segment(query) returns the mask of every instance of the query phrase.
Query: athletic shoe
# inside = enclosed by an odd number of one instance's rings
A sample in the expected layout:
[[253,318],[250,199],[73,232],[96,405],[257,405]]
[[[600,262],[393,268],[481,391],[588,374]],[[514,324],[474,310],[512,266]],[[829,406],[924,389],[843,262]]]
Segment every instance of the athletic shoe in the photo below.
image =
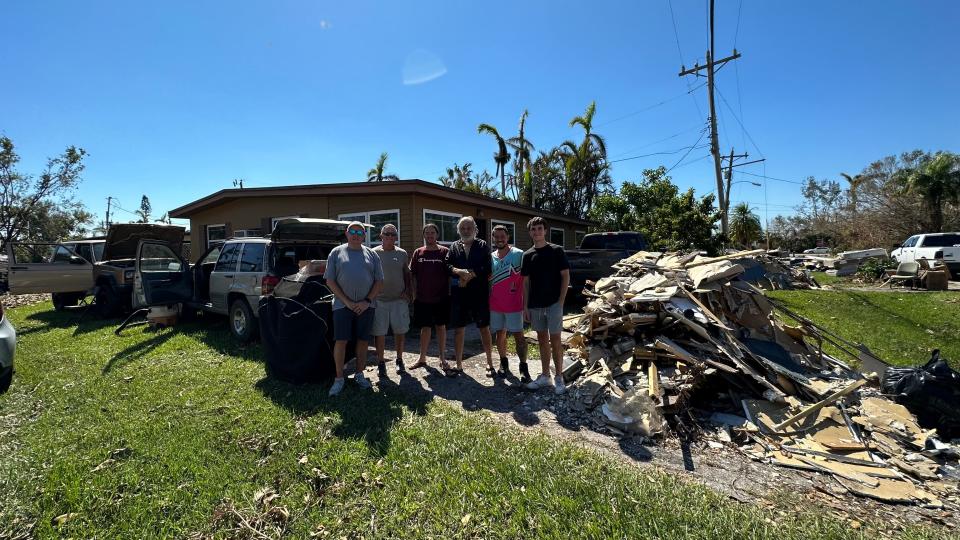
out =
[[500,367],[497,373],[498,376],[503,377],[509,376],[511,374],[509,366],[509,360],[506,358],[500,358]]
[[369,380],[366,379],[362,373],[356,373],[354,377],[354,381],[360,388],[365,389],[369,389],[373,387]]
[[556,395],[560,395],[565,394],[567,390],[563,380],[562,376],[556,376],[555,378],[554,387],[555,385],[554,391]]
[[402,358],[397,358],[396,364],[396,369],[397,373],[401,373],[405,372],[405,366],[403,361]]
[[387,373],[386,366],[384,362],[379,362],[378,365],[378,375],[383,378],[387,378]]
[[527,384],[526,388],[530,390],[536,390],[550,386],[551,382],[549,378],[546,374],[541,374],[537,379]]
[[332,386],[331,386],[328,396],[335,396],[339,394],[343,390],[344,386],[344,378],[336,378]]

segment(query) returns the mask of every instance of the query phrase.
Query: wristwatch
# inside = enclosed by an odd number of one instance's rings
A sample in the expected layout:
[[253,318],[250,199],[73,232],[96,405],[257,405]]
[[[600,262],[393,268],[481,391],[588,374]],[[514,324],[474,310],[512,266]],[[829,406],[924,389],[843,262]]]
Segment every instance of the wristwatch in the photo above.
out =
[[368,297],[366,297],[362,300],[364,301],[368,303],[368,304],[372,304],[372,300]]

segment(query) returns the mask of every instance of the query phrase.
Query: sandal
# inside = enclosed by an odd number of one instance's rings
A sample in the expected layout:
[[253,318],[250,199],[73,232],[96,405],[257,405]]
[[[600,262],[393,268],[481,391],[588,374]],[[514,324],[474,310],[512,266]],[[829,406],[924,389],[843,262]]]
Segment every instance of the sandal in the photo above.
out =
[[486,376],[489,378],[494,378],[497,374],[497,372],[493,366],[487,366],[486,371]]
[[418,360],[418,361],[410,366],[409,365],[409,369],[415,369],[424,368],[428,366],[427,362],[424,360]]
[[441,360],[440,367],[445,376],[450,377],[456,376],[455,375],[454,367],[452,369],[448,362]]

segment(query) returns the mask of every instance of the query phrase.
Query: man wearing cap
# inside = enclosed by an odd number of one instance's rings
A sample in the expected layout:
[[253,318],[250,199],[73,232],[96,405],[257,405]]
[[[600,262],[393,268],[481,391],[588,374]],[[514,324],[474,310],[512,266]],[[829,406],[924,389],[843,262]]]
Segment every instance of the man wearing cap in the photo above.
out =
[[383,286],[377,301],[372,332],[374,337],[378,361],[378,373],[381,378],[387,377],[384,354],[385,340],[388,331],[392,328],[395,341],[396,361],[396,369],[399,374],[404,371],[403,355],[405,335],[410,325],[409,306],[411,298],[410,272],[408,266],[408,256],[406,251],[396,246],[398,231],[394,224],[385,224],[380,231],[381,245],[373,249],[380,259],[384,275]]
[[336,368],[336,378],[329,392],[331,396],[339,394],[344,386],[344,369],[346,345],[351,339],[356,340],[356,372],[354,380],[360,388],[369,389],[372,384],[362,375],[366,365],[367,347],[375,314],[376,299],[382,287],[384,277],[380,258],[369,248],[364,245],[366,230],[361,222],[351,222],[346,229],[347,243],[335,247],[329,254],[324,276],[327,286],[335,296],[333,304],[334,346],[334,357]]

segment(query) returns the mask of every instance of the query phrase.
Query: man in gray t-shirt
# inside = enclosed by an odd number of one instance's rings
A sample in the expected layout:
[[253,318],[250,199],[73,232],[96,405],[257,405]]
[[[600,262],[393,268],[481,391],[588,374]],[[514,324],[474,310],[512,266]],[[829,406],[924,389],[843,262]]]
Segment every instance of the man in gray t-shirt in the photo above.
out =
[[384,278],[380,258],[370,249],[363,245],[367,230],[361,222],[351,222],[346,229],[347,244],[340,245],[330,251],[324,276],[327,286],[335,296],[333,304],[334,346],[334,358],[336,366],[336,378],[330,390],[330,396],[340,393],[344,385],[344,368],[346,343],[352,339],[356,340],[356,373],[353,380],[362,388],[371,388],[371,383],[365,379],[363,372],[366,363],[367,349],[372,324],[375,314],[375,299],[380,292]]
[[402,373],[404,369],[403,359],[404,339],[410,325],[411,277],[407,252],[396,245],[399,230],[392,224],[385,224],[380,231],[381,245],[373,249],[380,259],[383,267],[384,283],[380,295],[377,299],[377,308],[375,313],[372,333],[374,337],[378,363],[378,374],[382,379],[387,377],[384,355],[385,337],[392,327],[395,343],[397,373]]

